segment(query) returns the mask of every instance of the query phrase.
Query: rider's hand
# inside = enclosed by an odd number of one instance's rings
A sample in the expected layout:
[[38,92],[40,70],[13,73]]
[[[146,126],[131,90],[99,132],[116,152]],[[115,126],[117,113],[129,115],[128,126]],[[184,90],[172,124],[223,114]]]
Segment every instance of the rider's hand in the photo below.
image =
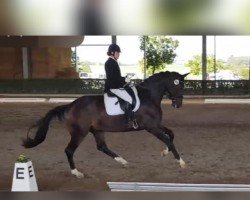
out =
[[125,77],[125,82],[128,83],[131,81],[129,77]]

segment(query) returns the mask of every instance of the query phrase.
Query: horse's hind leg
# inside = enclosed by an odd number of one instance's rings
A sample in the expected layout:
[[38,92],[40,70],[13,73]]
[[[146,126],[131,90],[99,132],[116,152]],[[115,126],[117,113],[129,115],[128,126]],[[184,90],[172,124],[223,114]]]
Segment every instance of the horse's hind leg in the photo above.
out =
[[92,132],[94,136],[97,146],[97,148],[100,152],[101,151],[114,159],[118,162],[122,164],[122,165],[126,167],[128,166],[128,162],[120,156],[115,153],[108,148],[105,141],[104,132],[95,130],[93,129],[91,129],[90,132]]
[[153,128],[147,131],[153,134],[155,136],[160,140],[165,143],[168,149],[167,149],[165,150],[164,155],[166,155],[167,151],[169,148],[171,150],[175,158],[176,159],[177,159],[180,164],[181,168],[185,168],[185,163],[181,157],[180,156],[176,149],[174,143],[173,145],[173,141],[171,141],[171,138],[166,131],[166,130],[170,130],[165,128]]
[[80,172],[76,169],[75,164],[73,158],[74,153],[77,148],[83,140],[85,136],[86,136],[88,132],[83,132],[76,129],[70,133],[71,135],[71,139],[69,143],[65,149],[65,153],[66,153],[71,170],[72,171],[70,172],[78,178],[82,178],[84,177],[83,173]]

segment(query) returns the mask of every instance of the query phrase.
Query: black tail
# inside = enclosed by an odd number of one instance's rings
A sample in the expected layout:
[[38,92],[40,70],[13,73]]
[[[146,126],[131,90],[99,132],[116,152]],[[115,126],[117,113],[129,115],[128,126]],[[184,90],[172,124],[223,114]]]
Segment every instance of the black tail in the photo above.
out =
[[[56,117],[61,121],[63,120],[65,111],[69,108],[69,103],[68,105],[64,105],[56,107],[48,112],[45,116],[45,117],[41,119],[34,125],[30,127],[28,131],[27,138],[23,140],[23,146],[26,148],[31,148],[36,146],[43,142],[45,140],[49,126],[50,121],[55,117]],[[38,127],[38,129],[37,131],[34,139],[30,138],[28,134],[31,129],[35,128]]]

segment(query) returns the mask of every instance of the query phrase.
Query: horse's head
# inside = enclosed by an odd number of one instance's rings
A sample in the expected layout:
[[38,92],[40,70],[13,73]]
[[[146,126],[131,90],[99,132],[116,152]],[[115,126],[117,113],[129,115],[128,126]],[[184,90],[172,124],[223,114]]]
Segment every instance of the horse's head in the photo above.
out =
[[183,94],[184,83],[184,79],[189,73],[182,75],[180,74],[175,72],[171,72],[170,75],[167,80],[167,90],[169,99],[173,100],[172,101],[172,106],[175,108],[180,108],[182,106]]
[[158,97],[158,100],[162,100],[163,95],[167,92],[167,96],[172,100],[172,105],[174,108],[178,108],[182,106],[183,93],[184,85],[184,79],[189,73],[182,75],[176,72],[172,72],[166,71],[167,72],[162,72],[155,74],[144,80],[145,81],[140,84],[141,87],[146,88],[150,91],[151,91],[152,97],[157,99]]

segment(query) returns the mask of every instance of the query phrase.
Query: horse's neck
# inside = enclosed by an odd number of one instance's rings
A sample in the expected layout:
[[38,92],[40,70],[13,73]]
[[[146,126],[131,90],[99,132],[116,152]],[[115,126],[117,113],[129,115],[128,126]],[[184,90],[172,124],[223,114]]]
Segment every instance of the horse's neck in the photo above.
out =
[[164,95],[164,91],[161,89],[160,91],[160,88],[155,89],[157,90],[151,90],[152,98],[153,98],[155,103],[158,104],[160,104],[162,100]]
[[[148,93],[146,94],[147,98],[148,98],[156,104],[160,104],[162,100],[165,93],[165,92],[164,88],[159,86],[159,88],[156,84],[155,86],[137,87],[137,90],[141,91],[141,93]],[[143,94],[142,96],[144,96]]]

